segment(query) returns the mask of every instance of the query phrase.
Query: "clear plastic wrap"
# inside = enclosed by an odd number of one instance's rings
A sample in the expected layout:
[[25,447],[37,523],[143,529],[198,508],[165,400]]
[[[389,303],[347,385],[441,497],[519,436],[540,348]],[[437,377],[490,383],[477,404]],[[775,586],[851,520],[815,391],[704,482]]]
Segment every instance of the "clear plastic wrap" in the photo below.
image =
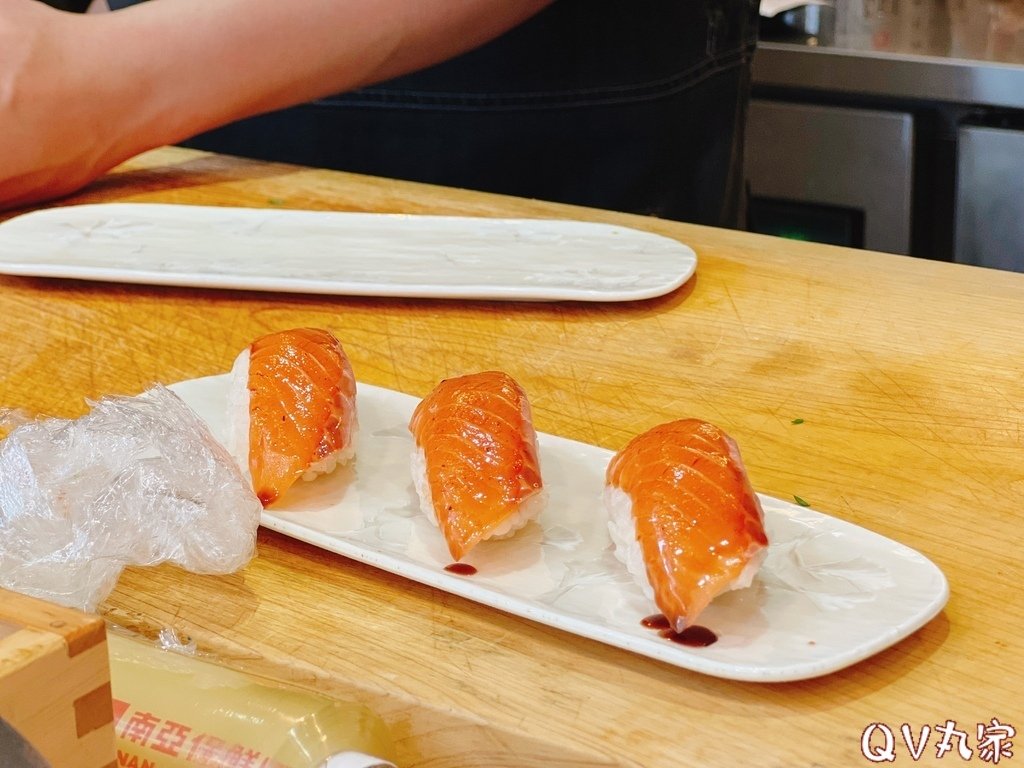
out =
[[48,419],[20,423],[0,444],[0,586],[85,610],[92,610],[113,588],[124,565],[151,565],[167,561],[197,573],[222,574],[236,571],[253,557],[261,506],[235,462],[198,417],[176,395],[160,385],[136,397],[108,397],[94,404],[90,413],[76,420]]

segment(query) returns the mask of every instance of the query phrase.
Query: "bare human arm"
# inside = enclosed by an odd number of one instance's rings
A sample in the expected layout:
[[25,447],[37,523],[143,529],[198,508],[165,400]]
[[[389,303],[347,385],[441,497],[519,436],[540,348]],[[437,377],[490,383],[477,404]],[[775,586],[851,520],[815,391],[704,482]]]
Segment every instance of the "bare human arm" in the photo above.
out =
[[551,0],[207,0],[157,0],[114,13],[78,15],[59,12],[33,0],[0,0],[0,197],[0,207],[20,204],[70,193],[131,156],[241,118],[377,82],[433,64],[477,46],[511,28],[548,4]]

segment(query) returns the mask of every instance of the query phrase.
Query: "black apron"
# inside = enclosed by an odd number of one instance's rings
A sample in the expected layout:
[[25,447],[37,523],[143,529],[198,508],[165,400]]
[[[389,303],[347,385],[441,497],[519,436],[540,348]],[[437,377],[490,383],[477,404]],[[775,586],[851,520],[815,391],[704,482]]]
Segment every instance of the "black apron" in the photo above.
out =
[[[721,226],[739,226],[742,195],[742,146],[758,18],[758,0],[557,0],[553,5],[493,42],[439,65],[374,86],[241,121],[191,139],[185,145],[224,153],[611,209]],[[112,0],[111,7],[119,8],[139,0]]]

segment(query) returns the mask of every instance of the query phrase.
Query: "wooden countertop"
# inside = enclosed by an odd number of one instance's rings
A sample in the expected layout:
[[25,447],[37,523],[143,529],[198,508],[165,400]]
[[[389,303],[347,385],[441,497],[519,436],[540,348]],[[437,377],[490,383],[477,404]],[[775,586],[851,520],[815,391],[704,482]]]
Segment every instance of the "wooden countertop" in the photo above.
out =
[[[544,304],[375,299],[200,290],[0,277],[0,405],[60,416],[85,412],[84,399],[225,371],[239,350],[262,332],[298,325],[323,325],[341,335],[360,380],[421,396],[446,375],[488,368],[506,369],[530,392],[537,429],[616,449],[644,427],[686,415],[708,418],[738,439],[756,489],[787,500],[798,494],[820,510],[906,543],[938,563],[949,579],[952,598],[938,618],[896,646],[844,671],[805,682],[758,686],[701,676],[522,620],[261,530],[258,556],[242,572],[226,577],[196,576],[168,567],[129,570],[101,609],[110,619],[149,631],[171,624],[232,663],[368,703],[384,715],[398,738],[404,766],[846,766],[861,765],[860,734],[873,721],[895,730],[898,761],[912,762],[898,729],[956,721],[975,749],[977,724],[996,718],[1023,730],[1024,602],[1019,596],[1024,466],[1024,275],[795,242],[645,218],[163,148],[135,159],[65,203],[131,201],[498,216],[570,217],[628,225],[681,239],[700,254],[696,278],[667,297],[630,304]],[[936,756],[934,735],[924,761]]]

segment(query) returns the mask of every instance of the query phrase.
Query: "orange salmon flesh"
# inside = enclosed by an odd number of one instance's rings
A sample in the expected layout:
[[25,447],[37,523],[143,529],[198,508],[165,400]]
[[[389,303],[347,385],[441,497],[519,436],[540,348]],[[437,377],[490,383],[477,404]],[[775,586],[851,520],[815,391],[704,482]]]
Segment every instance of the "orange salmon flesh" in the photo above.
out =
[[458,560],[517,512],[525,501],[542,489],[535,433],[526,396],[520,386],[507,374],[491,371],[444,380],[417,406],[411,419],[410,428],[417,446],[423,450],[431,501],[440,527],[452,556]]
[[356,384],[351,366],[338,340],[330,332],[320,329],[302,328],[270,334],[257,339],[251,346],[248,372],[249,406],[249,466],[256,494],[265,507],[275,502],[313,465],[345,449],[350,443],[354,419]]
[[609,462],[606,475],[607,483],[624,491],[630,498],[637,539],[657,606],[678,632],[692,624],[714,597],[733,586],[752,562],[755,569],[768,543],[760,503],[750,484],[735,442],[714,425],[693,418],[662,424],[635,438]]

